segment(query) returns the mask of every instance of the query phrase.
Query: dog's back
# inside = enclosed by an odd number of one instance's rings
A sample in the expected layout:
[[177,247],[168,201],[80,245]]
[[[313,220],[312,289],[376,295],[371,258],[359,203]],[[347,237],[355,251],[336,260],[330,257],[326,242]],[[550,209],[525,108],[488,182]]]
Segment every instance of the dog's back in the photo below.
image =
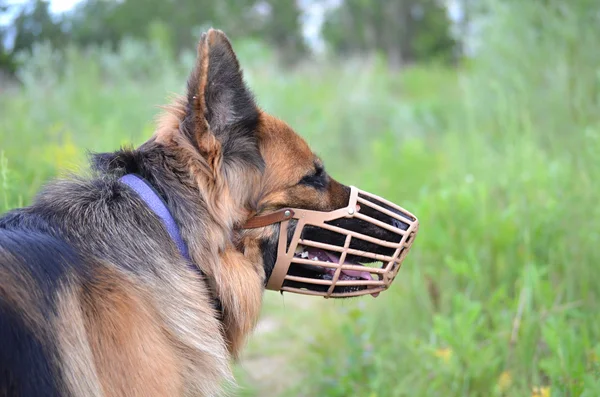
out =
[[[35,217],[26,215],[21,211],[6,216],[0,223],[0,227],[10,225],[10,229],[0,228],[0,309],[0,396],[56,396],[63,395],[64,387],[59,366],[58,347],[51,336],[50,324],[57,311],[57,298],[60,293],[61,285],[66,284],[68,279],[78,278],[83,268],[79,262],[73,249],[64,242],[41,231],[42,227],[35,227]],[[29,222],[29,227],[23,227]]]
[[217,379],[227,377],[227,355],[218,320],[214,314],[203,282],[175,253],[176,249],[158,220],[132,192],[112,178],[101,177],[87,181],[63,181],[49,186],[32,206],[5,214],[0,221],[0,396],[118,396],[152,396],[183,395],[190,391],[194,395],[213,395],[220,385]]

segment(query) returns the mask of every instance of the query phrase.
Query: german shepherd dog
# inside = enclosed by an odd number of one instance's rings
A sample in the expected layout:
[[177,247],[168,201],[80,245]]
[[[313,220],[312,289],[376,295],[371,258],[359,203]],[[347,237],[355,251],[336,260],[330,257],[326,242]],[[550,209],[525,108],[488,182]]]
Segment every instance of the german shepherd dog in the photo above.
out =
[[[275,224],[249,229],[239,228],[251,217],[286,207],[328,211],[347,206],[351,189],[327,175],[322,162],[288,125],[258,108],[244,82],[238,61],[226,36],[220,31],[210,29],[199,41],[197,63],[188,80],[187,94],[166,108],[152,137],[138,148],[91,155],[92,174],[55,181],[45,186],[31,206],[14,210],[0,217],[0,396],[218,396],[228,382],[233,382],[230,366],[258,318],[265,284],[275,264],[279,229]],[[190,261],[185,258],[162,221],[137,192],[120,180],[125,174],[134,174],[146,181],[172,215],[188,251]],[[313,240],[327,242],[335,238],[334,233],[314,232]],[[307,267],[304,271],[325,279],[329,276],[321,267]],[[356,220],[347,220],[349,229],[369,227]]]

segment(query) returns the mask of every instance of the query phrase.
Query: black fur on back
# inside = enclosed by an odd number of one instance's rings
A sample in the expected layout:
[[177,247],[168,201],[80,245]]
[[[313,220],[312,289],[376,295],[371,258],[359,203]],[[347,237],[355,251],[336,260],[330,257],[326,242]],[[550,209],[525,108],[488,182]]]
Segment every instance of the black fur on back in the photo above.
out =
[[[24,276],[32,282],[26,286],[34,290],[38,310],[46,321],[50,322],[55,314],[55,299],[61,288],[67,282],[65,278],[85,280],[86,276],[86,268],[74,250],[64,241],[48,234],[48,224],[35,214],[28,214],[24,211],[16,211],[0,219],[0,264],[3,277],[9,276],[10,280],[17,280]],[[31,325],[26,323],[25,317],[11,303],[4,294],[0,294],[0,396],[61,396],[63,380],[58,365],[56,345],[47,341],[48,336],[39,330],[34,331]],[[11,257],[11,266],[7,266],[7,257]]]

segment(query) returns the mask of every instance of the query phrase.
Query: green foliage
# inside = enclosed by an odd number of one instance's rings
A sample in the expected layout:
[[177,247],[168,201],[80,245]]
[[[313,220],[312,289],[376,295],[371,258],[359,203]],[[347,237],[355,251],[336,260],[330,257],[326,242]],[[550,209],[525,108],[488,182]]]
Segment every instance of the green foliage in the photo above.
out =
[[[378,57],[371,62],[337,61],[284,71],[275,64],[273,51],[253,40],[234,43],[261,106],[288,122],[316,148],[333,176],[396,201],[419,216],[422,230],[393,287],[375,300],[368,298],[336,302],[266,293],[265,317],[279,324],[272,330],[263,330],[251,340],[248,354],[274,366],[264,371],[271,382],[292,382],[262,391],[259,383],[239,392],[244,395],[350,396],[548,396],[600,396],[600,285],[596,276],[600,255],[598,189],[595,182],[600,176],[600,61],[598,51],[600,27],[578,2],[514,2],[490,3],[494,11],[481,35],[478,56],[460,70],[419,66],[392,74]],[[24,56],[19,74],[24,86],[0,97],[0,188],[0,210],[29,202],[44,181],[62,171],[83,163],[83,148],[100,151],[142,141],[152,134],[152,117],[169,92],[181,92],[194,54],[185,52],[172,62],[166,33],[156,24],[149,44],[125,40],[117,53],[96,46],[85,51],[73,48],[58,54],[46,46],[34,46],[31,56]],[[235,368],[240,377],[248,382],[252,363]]]
[[[600,290],[594,274],[599,259],[595,181],[598,175],[599,72],[597,55],[589,49],[598,46],[599,28],[581,8],[522,2],[498,5],[484,35],[480,55],[460,77],[459,91],[445,98],[447,114],[438,113],[444,106],[426,109],[419,117],[429,114],[441,128],[437,133],[432,129],[420,140],[401,143],[392,133],[380,135],[359,178],[375,191],[384,192],[421,216],[422,230],[396,287],[363,309],[368,317],[366,329],[353,325],[353,338],[367,338],[373,360],[364,360],[365,349],[353,350],[343,339],[352,320],[345,317],[322,330],[303,368],[314,375],[326,371],[329,376],[313,376],[296,391],[302,395],[433,395],[456,396],[531,395],[533,389],[550,390],[553,396],[591,396],[600,393],[597,349],[600,331],[595,315]],[[421,107],[422,97],[412,105]]]
[[[6,211],[16,206],[20,206],[24,203],[18,193],[14,189],[12,182],[12,174],[8,166],[8,161],[5,156],[3,151],[0,151],[0,198],[0,212]],[[18,201],[12,201],[15,196],[18,196]]]
[[404,64],[434,60],[447,62],[453,59],[456,44],[450,33],[450,23],[444,4],[435,0],[403,0],[381,1],[345,0],[337,7],[329,11],[323,27],[324,38],[335,53],[350,54],[360,54],[380,52],[386,55],[389,65],[396,68]]

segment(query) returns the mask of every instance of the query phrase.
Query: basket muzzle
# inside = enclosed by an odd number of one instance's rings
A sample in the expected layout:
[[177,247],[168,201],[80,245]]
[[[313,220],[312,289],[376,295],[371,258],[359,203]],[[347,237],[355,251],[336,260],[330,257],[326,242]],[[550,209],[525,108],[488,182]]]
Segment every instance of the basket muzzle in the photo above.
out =
[[[309,295],[338,298],[351,297],[369,294],[375,297],[391,285],[410,249],[418,230],[418,220],[414,215],[399,206],[371,193],[350,186],[349,202],[346,207],[327,212],[293,208],[285,208],[273,213],[252,218],[243,227],[254,228],[279,223],[280,229],[276,263],[265,288],[272,290],[292,292]],[[335,235],[336,244],[315,240],[315,231]]]

